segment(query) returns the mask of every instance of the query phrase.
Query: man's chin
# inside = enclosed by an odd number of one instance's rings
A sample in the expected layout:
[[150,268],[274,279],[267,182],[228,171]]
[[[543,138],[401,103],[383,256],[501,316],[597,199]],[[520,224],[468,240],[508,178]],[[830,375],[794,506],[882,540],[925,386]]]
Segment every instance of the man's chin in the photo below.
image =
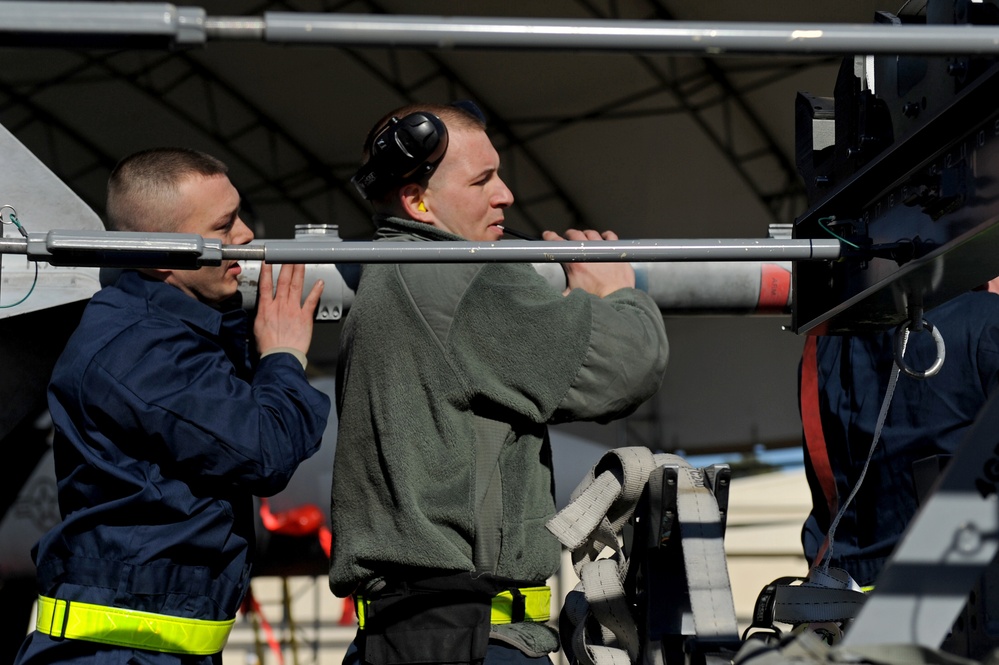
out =
[[500,240],[504,235],[504,231],[501,225],[490,225],[485,231],[484,236],[482,239],[487,241]]
[[214,305],[217,309],[225,311],[242,308],[242,295],[237,289],[233,292],[222,296]]

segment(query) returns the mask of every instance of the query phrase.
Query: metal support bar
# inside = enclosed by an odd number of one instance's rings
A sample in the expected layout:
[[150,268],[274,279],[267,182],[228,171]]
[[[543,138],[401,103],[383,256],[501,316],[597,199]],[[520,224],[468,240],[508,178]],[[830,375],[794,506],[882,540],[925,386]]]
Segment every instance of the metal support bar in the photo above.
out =
[[[790,313],[792,258],[830,258],[836,255],[835,241],[801,241],[786,239],[731,241],[685,241],[554,242],[451,243],[395,243],[396,249],[378,255],[387,243],[344,242],[334,235],[311,235],[291,241],[257,241],[248,246],[222,246],[218,241],[189,234],[54,231],[0,238],[0,254],[21,255],[21,261],[5,263],[2,283],[5,293],[22,295],[34,290],[34,296],[16,307],[0,309],[0,318],[22,314],[50,305],[55,288],[65,292],[65,282],[78,283],[79,270],[91,267],[196,269],[204,265],[218,265],[223,260],[241,261],[240,287],[247,308],[255,302],[261,257],[272,263],[305,263],[307,285],[321,278],[327,284],[316,315],[319,320],[337,321],[350,309],[358,282],[360,265],[365,262],[401,262],[518,261],[521,255],[559,292],[567,285],[561,262],[580,260],[603,261],[629,261],[635,270],[637,288],[649,294],[666,315],[784,315]],[[99,288],[95,277],[79,283],[87,288],[72,299],[88,297]],[[621,254],[635,255],[634,243],[654,243],[640,247],[650,259],[630,261]],[[728,256],[736,252],[740,260],[711,260],[721,252]],[[452,251],[442,259],[435,245],[447,245]],[[495,252],[508,249],[513,243],[517,243],[517,255]],[[51,263],[36,276],[37,263]],[[751,258],[761,253],[772,254],[762,259]],[[593,246],[613,244],[617,249]],[[629,246],[622,252],[622,242]]]
[[[321,43],[338,45],[449,48],[497,48],[575,50],[661,51],[718,55],[723,53],[820,54],[983,54],[999,52],[999,28],[980,26],[927,25],[909,26],[888,25],[654,21],[582,19],[501,18],[340,14],[322,14],[265,12],[265,40],[284,43]],[[209,35],[214,38],[238,32],[231,24],[234,18],[208,21]]]
[[41,261],[60,266],[196,269],[206,265],[220,265],[223,259],[223,246],[219,240],[205,239],[195,234],[55,230],[45,233],[29,233],[27,238],[0,238],[0,253],[27,254],[29,260]]
[[[728,239],[694,239],[674,240],[647,239],[607,241],[527,241],[475,242],[465,241],[422,243],[400,242],[355,242],[325,243],[311,242],[306,245],[282,240],[266,241],[263,258],[272,263],[295,262],[322,263],[330,262],[381,263],[420,262],[425,263],[535,262],[540,263],[585,262],[729,261],[837,259],[841,252],[840,242],[833,240]],[[227,247],[230,257],[241,258],[240,251],[247,251],[246,259],[260,250],[251,244],[241,248]]]
[[345,242],[338,239],[254,241],[246,245],[226,245],[187,234],[82,231],[50,231],[46,233],[29,233],[27,238],[0,238],[0,253],[27,254],[29,259],[59,265],[126,267],[196,268],[205,265],[218,265],[224,260],[265,260],[270,263],[471,263],[504,262],[560,263],[566,262],[769,261],[835,260],[841,256],[841,246],[838,240],[807,239],[718,239],[583,241],[447,241],[428,243],[394,242]]
[[522,49],[669,52],[706,55],[759,53],[770,54],[919,54],[930,55],[993,54],[999,52],[999,27],[976,25],[883,25],[814,23],[810,24],[727,22],[640,21],[585,19],[502,18],[316,13],[266,12],[263,17],[225,16],[207,17],[203,8],[157,3],[15,1],[0,2],[0,34],[5,45],[59,44],[144,45],[151,48],[163,40],[170,45],[197,45],[209,40],[264,40],[268,42],[366,46],[393,46],[444,49]]
[[60,37],[79,43],[81,39],[90,43],[135,43],[135,39],[152,39],[156,44],[191,45],[203,44],[206,39],[204,24],[206,11],[198,7],[179,7],[166,3],[86,2],[47,2],[10,0],[0,3],[0,34],[6,35],[2,41],[5,46],[15,45],[52,44],[53,38]]

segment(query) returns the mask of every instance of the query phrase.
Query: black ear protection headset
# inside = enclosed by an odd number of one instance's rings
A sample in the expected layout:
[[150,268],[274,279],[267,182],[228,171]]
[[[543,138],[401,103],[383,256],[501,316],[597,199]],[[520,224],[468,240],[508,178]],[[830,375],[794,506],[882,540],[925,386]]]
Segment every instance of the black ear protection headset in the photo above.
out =
[[[369,159],[350,180],[366,200],[379,200],[395,187],[408,182],[415,182],[430,176],[444,157],[448,144],[448,132],[443,122],[435,114],[428,112],[416,112],[402,118],[392,117],[384,128],[375,134],[368,149]],[[472,101],[461,101],[451,104],[484,120],[483,114]]]
[[357,172],[351,181],[363,197],[368,200],[376,200],[382,198],[393,188],[404,183],[416,181],[429,176],[443,159],[448,143],[448,135],[446,127],[436,115],[428,112],[417,112],[401,118],[392,117],[384,128],[374,136],[369,149],[369,159]]

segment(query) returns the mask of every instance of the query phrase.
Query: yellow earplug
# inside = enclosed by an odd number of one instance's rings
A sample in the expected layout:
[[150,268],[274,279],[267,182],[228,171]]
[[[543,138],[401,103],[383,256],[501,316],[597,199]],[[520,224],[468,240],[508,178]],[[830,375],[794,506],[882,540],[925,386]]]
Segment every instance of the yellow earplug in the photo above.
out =
[[427,209],[423,201],[422,201],[417,205],[417,209],[421,212],[427,212]]

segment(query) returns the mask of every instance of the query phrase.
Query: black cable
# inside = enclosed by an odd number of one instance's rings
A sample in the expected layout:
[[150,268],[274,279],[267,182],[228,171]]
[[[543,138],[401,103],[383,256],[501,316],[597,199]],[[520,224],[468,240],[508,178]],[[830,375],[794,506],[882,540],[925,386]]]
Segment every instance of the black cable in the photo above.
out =
[[539,240],[539,238],[510,228],[506,226],[502,226],[505,235],[508,235],[525,240]]

